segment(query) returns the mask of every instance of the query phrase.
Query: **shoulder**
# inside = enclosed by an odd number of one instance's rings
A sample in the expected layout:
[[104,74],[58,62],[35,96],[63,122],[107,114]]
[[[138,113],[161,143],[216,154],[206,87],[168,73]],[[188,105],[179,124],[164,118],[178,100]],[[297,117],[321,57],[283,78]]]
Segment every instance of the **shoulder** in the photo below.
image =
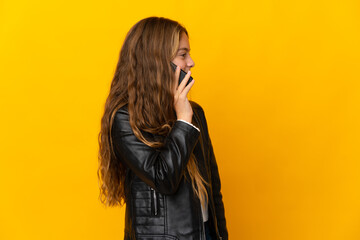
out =
[[128,112],[128,105],[127,103],[125,104],[119,108],[117,110],[115,114],[115,117],[119,118],[120,117],[124,117],[124,116],[128,117],[129,113]]
[[112,129],[117,131],[132,132],[131,125],[130,127],[128,108],[128,104],[126,104],[117,109],[116,114],[115,112],[113,122],[112,126]]
[[114,115],[114,123],[119,122],[125,122],[129,121],[129,114],[128,109],[128,105],[126,102],[126,104],[117,109]]
[[189,100],[190,103],[192,107],[193,111],[199,114],[202,114],[203,116],[204,112],[202,106],[196,102],[191,100]]
[[203,129],[207,131],[207,122],[204,111],[201,105],[194,101],[190,100],[189,101],[193,109],[193,116],[195,117],[195,121],[197,122],[200,127],[200,129]]

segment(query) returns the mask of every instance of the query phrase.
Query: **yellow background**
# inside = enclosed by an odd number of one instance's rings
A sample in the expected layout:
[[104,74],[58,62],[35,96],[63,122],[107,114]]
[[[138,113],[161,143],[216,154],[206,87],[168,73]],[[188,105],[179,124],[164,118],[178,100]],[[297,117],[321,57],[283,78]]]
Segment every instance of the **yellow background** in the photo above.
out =
[[98,199],[97,167],[98,135],[104,104],[125,35],[132,25],[141,19],[150,16],[164,16],[180,21],[189,30],[191,54],[195,62],[192,75],[196,81],[189,96],[204,107],[220,171],[230,240],[319,240],[360,240],[360,83],[360,2],[356,0],[318,1],[311,0],[211,1],[23,1],[1,0],[0,4],[1,154],[0,179],[0,239],[123,239],[124,208],[104,208]]

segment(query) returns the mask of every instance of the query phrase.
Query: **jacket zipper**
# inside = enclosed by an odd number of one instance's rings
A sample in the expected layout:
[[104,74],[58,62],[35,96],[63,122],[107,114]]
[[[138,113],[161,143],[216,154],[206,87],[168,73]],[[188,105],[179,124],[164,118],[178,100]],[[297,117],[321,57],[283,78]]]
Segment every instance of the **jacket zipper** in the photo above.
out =
[[156,191],[151,187],[150,186],[151,191],[151,195],[154,208],[154,215],[157,215],[158,214],[157,205],[157,200]]

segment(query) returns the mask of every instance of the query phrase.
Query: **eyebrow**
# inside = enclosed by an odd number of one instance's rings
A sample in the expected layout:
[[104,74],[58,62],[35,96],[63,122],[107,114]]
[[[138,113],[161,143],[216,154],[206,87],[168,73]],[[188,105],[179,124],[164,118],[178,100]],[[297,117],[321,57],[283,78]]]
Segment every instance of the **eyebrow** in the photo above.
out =
[[184,48],[179,48],[178,51],[183,50],[190,51],[192,49]]

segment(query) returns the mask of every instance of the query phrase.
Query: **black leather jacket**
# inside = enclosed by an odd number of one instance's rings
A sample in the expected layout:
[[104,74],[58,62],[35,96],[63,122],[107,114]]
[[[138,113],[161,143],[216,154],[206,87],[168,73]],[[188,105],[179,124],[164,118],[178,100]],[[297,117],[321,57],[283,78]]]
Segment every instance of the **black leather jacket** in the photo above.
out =
[[[210,226],[217,240],[228,240],[228,234],[226,223],[224,205],[222,200],[221,185],[217,164],[208,132],[206,119],[202,107],[190,100],[193,110],[193,123],[200,128],[200,133],[196,128],[182,121],[176,121],[171,130],[165,139],[165,145],[161,150],[149,147],[135,137],[130,126],[127,105],[122,106],[116,113],[112,130],[112,137],[114,148],[117,158],[127,165],[125,185],[126,204],[124,240],[136,239],[149,240],[205,240],[205,233],[201,210],[200,201],[192,189],[191,181],[186,168],[191,152],[195,155],[200,173],[211,186],[207,188],[209,199],[208,213]],[[142,132],[147,138],[152,137],[157,140],[155,136],[148,133]],[[188,181],[184,179],[183,174],[187,174]]]

